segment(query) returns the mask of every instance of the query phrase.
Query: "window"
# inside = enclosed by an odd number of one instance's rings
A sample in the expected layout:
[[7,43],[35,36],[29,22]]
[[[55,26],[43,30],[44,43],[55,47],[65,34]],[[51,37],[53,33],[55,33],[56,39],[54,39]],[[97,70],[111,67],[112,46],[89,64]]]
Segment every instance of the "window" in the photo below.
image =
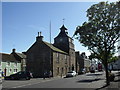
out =
[[10,62],[8,62],[8,66],[10,66]]
[[56,56],[57,58],[56,57],[56,62],[59,63],[59,53],[55,53],[57,54]]
[[67,64],[67,55],[65,55],[65,64]]
[[57,75],[59,75],[59,67],[57,67]]
[[61,71],[62,75],[64,72],[64,68],[62,66]]
[[15,62],[14,65],[17,66],[17,62]]
[[10,66],[10,62],[6,62],[6,66]]
[[13,69],[9,69],[9,72],[13,71],[11,70]]
[[17,72],[17,69],[14,69],[14,72]]

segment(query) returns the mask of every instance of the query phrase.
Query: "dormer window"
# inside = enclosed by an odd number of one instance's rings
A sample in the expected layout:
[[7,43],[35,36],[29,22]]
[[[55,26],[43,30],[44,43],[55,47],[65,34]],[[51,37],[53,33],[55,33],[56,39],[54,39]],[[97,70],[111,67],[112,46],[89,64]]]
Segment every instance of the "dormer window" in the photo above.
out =
[[10,66],[10,62],[7,62],[7,66]]
[[17,62],[16,62],[14,64],[17,68]]

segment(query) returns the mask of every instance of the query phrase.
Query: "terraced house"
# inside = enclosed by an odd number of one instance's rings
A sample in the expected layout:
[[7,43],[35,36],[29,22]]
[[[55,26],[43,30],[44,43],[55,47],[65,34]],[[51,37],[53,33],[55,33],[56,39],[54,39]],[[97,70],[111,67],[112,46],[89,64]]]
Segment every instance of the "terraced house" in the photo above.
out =
[[17,72],[21,71],[25,71],[26,69],[26,55],[22,53],[18,53],[14,50],[16,49],[12,49],[12,53],[11,54],[1,53],[0,54],[0,58],[2,59],[0,63],[0,69],[1,75],[3,72],[4,76],[8,76]]
[[10,54],[0,53],[0,56],[2,56],[1,60],[2,59],[2,61],[0,63],[1,68],[0,70],[1,74],[2,72],[4,76],[8,76],[15,73],[19,71],[21,71],[21,62],[14,57],[13,54]]

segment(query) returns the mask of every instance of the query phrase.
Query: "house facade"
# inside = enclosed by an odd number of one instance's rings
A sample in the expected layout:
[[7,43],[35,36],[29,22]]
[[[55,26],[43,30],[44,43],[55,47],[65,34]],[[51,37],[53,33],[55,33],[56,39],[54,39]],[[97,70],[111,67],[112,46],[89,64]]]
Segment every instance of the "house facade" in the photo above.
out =
[[8,76],[17,72],[21,71],[21,63],[18,59],[17,61],[16,58],[11,54],[0,53],[0,54],[2,61],[1,60],[0,65],[1,69],[0,67],[0,72],[3,73],[4,76]]
[[79,51],[77,51],[75,52],[76,56],[76,72],[78,73],[82,72],[82,70],[84,67],[84,60]]
[[15,60],[19,60],[21,63],[21,71],[25,71],[26,69],[26,55],[24,53],[20,53],[16,52],[16,49],[12,49],[12,53],[11,54],[17,59]]
[[87,73],[88,71],[89,73],[89,71],[91,64],[91,60],[88,58],[87,57],[85,53],[86,52],[84,52],[80,54],[80,52],[78,51],[75,52],[76,56],[76,71],[79,73],[81,73],[82,69],[85,69]]
[[42,35],[38,33],[38,37],[37,35],[35,43],[26,51],[26,67],[27,65],[26,69],[31,72],[32,72],[34,77],[43,77],[45,72],[52,72],[52,75],[53,77],[58,76],[62,76],[66,75],[67,72],[71,70],[75,70],[75,53],[74,46],[72,38],[69,37],[66,31],[67,30],[64,25],[60,28],[60,32],[56,38],[55,36],[54,43],[54,44],[49,43],[44,41]]

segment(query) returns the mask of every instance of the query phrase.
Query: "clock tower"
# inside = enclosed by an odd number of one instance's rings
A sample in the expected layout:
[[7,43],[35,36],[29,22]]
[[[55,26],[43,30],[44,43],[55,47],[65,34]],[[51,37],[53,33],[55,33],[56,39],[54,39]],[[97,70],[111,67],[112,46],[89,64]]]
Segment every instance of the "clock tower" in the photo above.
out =
[[65,52],[67,52],[69,56],[69,70],[74,70],[75,68],[75,51],[74,47],[73,40],[72,38],[68,36],[67,28],[63,25],[60,29],[60,32],[57,37],[54,38],[54,46]]
[[64,25],[60,28],[60,32],[57,37],[54,38],[54,46],[68,53],[69,53],[69,38],[67,34],[67,29]]

